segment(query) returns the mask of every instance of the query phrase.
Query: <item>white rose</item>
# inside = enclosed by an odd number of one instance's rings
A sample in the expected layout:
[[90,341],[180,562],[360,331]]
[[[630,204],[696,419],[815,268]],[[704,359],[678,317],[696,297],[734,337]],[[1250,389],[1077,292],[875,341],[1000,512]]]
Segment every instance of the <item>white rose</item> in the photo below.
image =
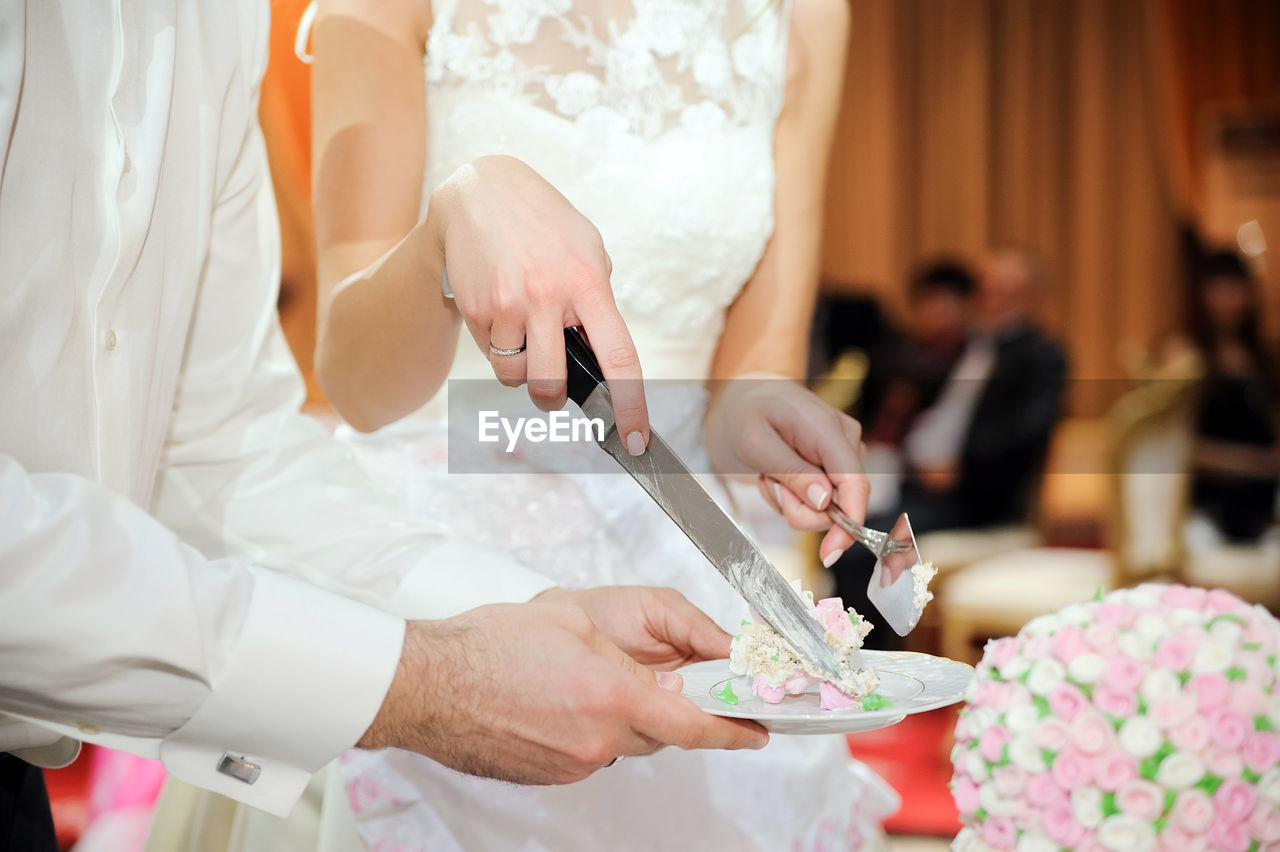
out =
[[1069,605],[1058,611],[1057,616],[1061,623],[1066,624],[1083,625],[1090,621],[1092,617],[1092,607],[1085,604],[1078,603]]
[[989,773],[987,763],[981,756],[976,749],[970,749],[965,757],[965,769],[966,773],[975,783],[981,784],[989,779]]
[[1167,789],[1178,790],[1189,788],[1200,780],[1205,772],[1205,767],[1197,756],[1189,752],[1179,751],[1164,758],[1161,762],[1157,772],[1156,781]]
[[1009,742],[1009,758],[1018,767],[1029,773],[1038,773],[1046,770],[1042,751],[1030,735],[1019,735]]
[[1166,611],[1165,617],[1169,619],[1170,623],[1178,625],[1193,624],[1200,626],[1203,622],[1203,616],[1200,610],[1178,608]]
[[1037,661],[1031,668],[1027,682],[1027,687],[1033,694],[1046,697],[1052,689],[1063,682],[1066,673],[1061,663],[1054,658],[1045,658]]
[[1115,852],[1149,852],[1155,848],[1156,839],[1152,825],[1146,821],[1126,814],[1110,816],[1103,821],[1097,833],[1097,840],[1106,848]]
[[1021,733],[1029,731],[1039,723],[1039,714],[1034,705],[1029,703],[1019,705],[1013,708],[1006,714],[1005,721],[1006,726],[1014,733]]
[[1141,661],[1149,660],[1154,655],[1154,649],[1151,643],[1139,634],[1132,632],[1124,632],[1117,638],[1117,648],[1125,655]]
[[1125,721],[1119,732],[1119,741],[1122,747],[1131,754],[1141,759],[1154,755],[1159,749],[1162,743],[1162,737],[1154,725],[1147,718],[1134,716]]
[[1101,678],[1106,663],[1101,656],[1091,653],[1077,655],[1068,665],[1068,672],[1072,680],[1079,684],[1090,685],[1097,683]]
[[1168,670],[1153,670],[1147,674],[1140,688],[1140,693],[1148,704],[1176,697],[1181,691],[1181,683],[1177,676]]
[[988,728],[999,722],[999,717],[996,711],[990,707],[981,707],[970,711],[970,729],[971,735],[979,735]]
[[1057,619],[1051,615],[1043,615],[1035,618],[1022,627],[1021,633],[1027,636],[1045,636],[1050,635],[1056,631],[1060,626]]
[[1102,806],[1102,793],[1098,788],[1089,786],[1075,788],[1071,793],[1071,802],[1074,815],[1079,823],[1089,829],[1096,829],[1103,819]]
[[1000,796],[993,783],[979,785],[979,800],[981,805],[990,815],[999,816],[1011,816],[1014,811],[1014,803]]
[[1060,852],[1060,846],[1038,831],[1033,833],[1024,831],[1019,838],[1016,848],[1017,852]]
[[1003,679],[1009,681],[1017,680],[1029,669],[1030,665],[1026,658],[1018,653],[1006,661],[1004,665],[1000,667],[999,672]]
[[1280,805],[1280,769],[1274,768],[1263,775],[1257,784],[1258,794],[1264,799],[1275,804]]
[[1159,609],[1161,605],[1157,596],[1149,585],[1125,590],[1122,603],[1130,608],[1143,611]]
[[1136,619],[1133,630],[1139,635],[1153,644],[1158,644],[1159,640],[1163,639],[1168,632],[1168,626],[1163,616],[1152,613],[1144,613]]
[[1216,641],[1229,647],[1236,645],[1239,641],[1242,630],[1239,624],[1231,619],[1218,619],[1209,630],[1210,636]]
[[950,760],[953,766],[960,766],[960,762],[962,761],[967,750],[965,746],[960,742],[956,742],[951,749]]
[[1192,662],[1191,671],[1197,673],[1223,672],[1230,666],[1232,659],[1232,653],[1229,647],[1216,641],[1207,641],[1200,645]]
[[978,832],[968,827],[963,827],[950,846],[951,852],[991,852],[991,847],[982,840]]

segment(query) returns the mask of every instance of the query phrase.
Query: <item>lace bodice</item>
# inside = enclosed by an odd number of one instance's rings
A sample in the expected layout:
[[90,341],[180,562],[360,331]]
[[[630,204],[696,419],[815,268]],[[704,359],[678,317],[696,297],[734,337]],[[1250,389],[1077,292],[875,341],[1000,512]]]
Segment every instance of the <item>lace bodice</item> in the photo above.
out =
[[[426,61],[429,136],[424,197],[461,164],[485,154],[507,154],[522,159],[560,190],[600,231],[613,263],[613,288],[649,378],[703,379],[707,374],[726,309],[751,274],[772,231],[773,172],[772,141],[784,89],[788,2],[780,0],[435,0]],[[468,339],[459,348],[453,376],[491,376],[491,369]]]

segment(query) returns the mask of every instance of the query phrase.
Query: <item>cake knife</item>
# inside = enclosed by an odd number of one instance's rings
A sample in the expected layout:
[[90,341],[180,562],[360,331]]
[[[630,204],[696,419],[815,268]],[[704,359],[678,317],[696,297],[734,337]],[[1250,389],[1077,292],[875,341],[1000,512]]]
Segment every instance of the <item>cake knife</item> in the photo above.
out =
[[643,455],[631,456],[616,428],[610,394],[602,371],[581,329],[565,329],[569,396],[588,417],[601,419],[605,425],[604,438],[597,443],[647,492],[764,621],[825,677],[838,684],[847,679],[847,671],[866,667],[861,655],[856,652],[843,662],[825,639],[825,628],[809,614],[807,605],[751,539],[720,506],[682,460],[658,434],[651,430],[649,443]]

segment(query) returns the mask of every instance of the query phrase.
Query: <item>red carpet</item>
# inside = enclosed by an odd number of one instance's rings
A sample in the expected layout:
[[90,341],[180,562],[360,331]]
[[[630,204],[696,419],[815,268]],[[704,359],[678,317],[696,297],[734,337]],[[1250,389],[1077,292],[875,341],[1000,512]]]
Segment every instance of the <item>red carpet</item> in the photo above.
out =
[[953,837],[960,828],[958,814],[947,786],[951,775],[949,751],[957,712],[955,708],[945,708],[935,711],[909,716],[897,725],[876,731],[848,736],[851,753],[872,768],[898,792],[902,800],[902,807],[884,826],[891,833]]

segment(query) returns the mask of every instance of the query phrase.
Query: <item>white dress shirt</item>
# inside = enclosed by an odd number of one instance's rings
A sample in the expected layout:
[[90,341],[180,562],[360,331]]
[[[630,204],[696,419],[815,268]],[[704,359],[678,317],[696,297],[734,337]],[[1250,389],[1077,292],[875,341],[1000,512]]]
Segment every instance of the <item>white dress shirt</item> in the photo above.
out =
[[0,661],[0,747],[47,766],[67,762],[81,739],[160,758],[175,777],[283,815],[314,771],[358,739],[375,715],[397,666],[405,617],[440,617],[492,600],[525,600],[550,585],[545,579],[399,512],[320,426],[297,413],[303,390],[273,311],[279,272],[278,226],[256,111],[257,87],[266,62],[269,9],[265,0],[0,0]]

